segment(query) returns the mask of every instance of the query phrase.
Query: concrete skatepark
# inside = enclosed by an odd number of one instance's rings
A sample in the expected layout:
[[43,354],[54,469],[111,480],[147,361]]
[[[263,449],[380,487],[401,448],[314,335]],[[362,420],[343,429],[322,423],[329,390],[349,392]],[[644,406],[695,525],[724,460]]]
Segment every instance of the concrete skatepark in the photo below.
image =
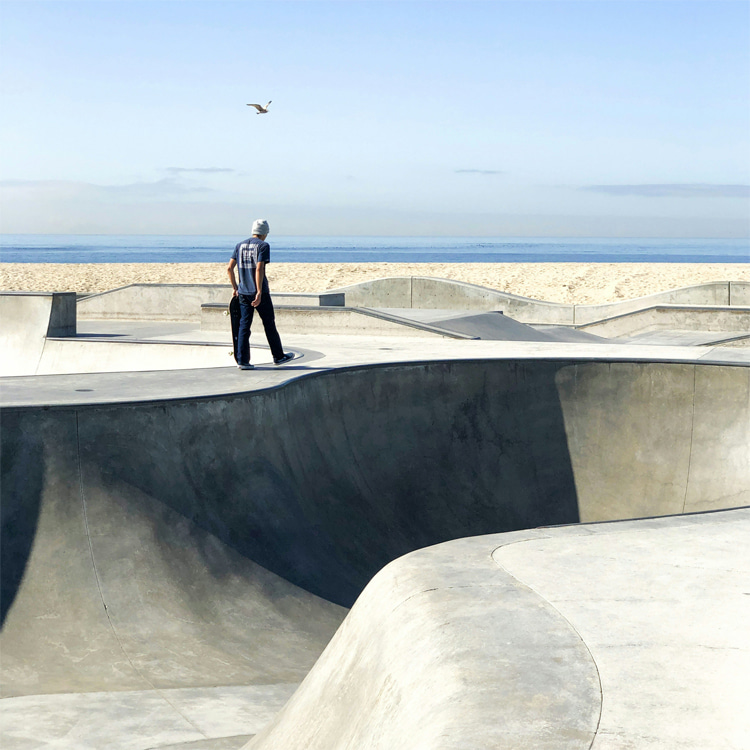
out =
[[744,703],[750,681],[747,535],[750,528],[750,284],[720,282],[606,306],[565,307],[436,279],[384,279],[317,295],[275,295],[281,337],[299,357],[285,368],[273,368],[267,348],[253,346],[254,372],[238,372],[228,355],[227,288],[164,286],[129,287],[76,300],[75,295],[0,295],[5,351],[2,376],[2,747],[14,748],[747,748],[750,736]]

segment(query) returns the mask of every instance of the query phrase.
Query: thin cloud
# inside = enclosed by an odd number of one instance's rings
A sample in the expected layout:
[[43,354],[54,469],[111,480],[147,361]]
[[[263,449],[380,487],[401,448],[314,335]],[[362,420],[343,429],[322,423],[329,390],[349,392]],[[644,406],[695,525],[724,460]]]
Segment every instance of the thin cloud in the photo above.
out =
[[25,195],[59,199],[76,198],[113,200],[171,199],[192,194],[216,192],[209,188],[184,186],[173,179],[169,178],[151,182],[141,182],[117,185],[108,185],[71,181],[42,180],[38,181],[28,180],[10,180],[0,181],[0,187],[8,197]]
[[505,172],[497,170],[468,169],[459,169],[454,171],[457,174],[468,174],[491,175],[500,175],[505,174]]
[[190,174],[201,174],[205,175],[216,174],[232,174],[236,172],[236,170],[229,168],[209,167],[199,168],[169,167],[163,171],[173,175]]
[[615,196],[656,197],[679,197],[690,198],[694,197],[705,198],[743,198],[750,197],[750,185],[738,184],[725,184],[690,183],[686,184],[645,184],[623,185],[598,185],[586,186],[578,189],[585,191]]

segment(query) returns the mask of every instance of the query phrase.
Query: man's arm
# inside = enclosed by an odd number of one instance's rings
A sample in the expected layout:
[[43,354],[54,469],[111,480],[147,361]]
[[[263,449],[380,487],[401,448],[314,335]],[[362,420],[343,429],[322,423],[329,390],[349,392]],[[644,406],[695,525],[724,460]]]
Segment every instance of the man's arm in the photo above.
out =
[[266,261],[259,261],[256,266],[255,276],[256,286],[256,295],[252,303],[252,307],[258,307],[261,301],[263,282],[265,278],[265,271]]
[[238,288],[234,270],[236,266],[236,260],[233,258],[231,258],[227,270],[228,275],[230,279],[231,284],[233,288],[233,296],[238,296]]

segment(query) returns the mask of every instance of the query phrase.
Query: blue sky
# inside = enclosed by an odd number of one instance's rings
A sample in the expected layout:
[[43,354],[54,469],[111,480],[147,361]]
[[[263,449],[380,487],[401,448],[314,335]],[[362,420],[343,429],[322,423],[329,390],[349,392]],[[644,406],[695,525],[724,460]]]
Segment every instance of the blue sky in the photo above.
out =
[[[276,234],[738,237],[750,231],[750,2],[624,0],[433,2],[42,2],[0,2],[0,228],[3,232],[242,234],[254,216],[267,216]],[[257,115],[245,103],[273,101],[268,115]]]

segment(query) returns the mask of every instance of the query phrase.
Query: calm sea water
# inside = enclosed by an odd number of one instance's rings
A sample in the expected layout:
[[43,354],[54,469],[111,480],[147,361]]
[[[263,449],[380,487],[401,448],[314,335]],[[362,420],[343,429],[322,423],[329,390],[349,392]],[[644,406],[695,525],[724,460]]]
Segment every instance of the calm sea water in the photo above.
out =
[[[490,238],[402,237],[300,237],[270,236],[269,240],[274,262],[581,262],[750,262],[750,239],[740,239]],[[0,235],[0,262],[59,263],[111,263],[226,262],[230,256],[235,244],[245,238],[236,236],[56,235],[7,235]]]

